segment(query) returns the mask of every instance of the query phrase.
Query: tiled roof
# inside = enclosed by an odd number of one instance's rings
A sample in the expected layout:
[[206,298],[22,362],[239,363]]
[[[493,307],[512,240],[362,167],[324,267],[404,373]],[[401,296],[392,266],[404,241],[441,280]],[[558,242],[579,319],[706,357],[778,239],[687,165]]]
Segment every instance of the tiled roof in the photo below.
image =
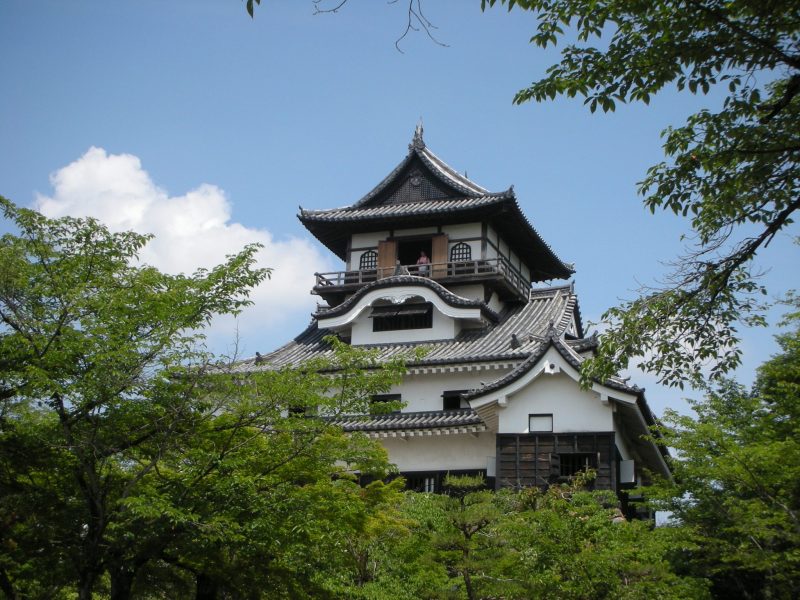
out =
[[401,285],[426,287],[434,291],[448,304],[455,307],[480,308],[483,313],[496,323],[500,317],[494,310],[490,309],[486,303],[479,300],[464,298],[453,293],[437,282],[425,277],[406,275],[401,275],[381,279],[364,286],[344,302],[334,307],[320,309],[313,315],[317,318],[326,318],[338,316],[344,314],[364,296],[371,291]]
[[[462,395],[464,399],[469,400],[479,397],[507,386],[522,377],[536,365],[552,345],[566,361],[574,368],[579,371],[585,358],[580,355],[555,332],[540,344],[536,351],[528,356],[524,361],[504,376],[479,389],[472,390]],[[617,377],[614,377],[602,382],[609,387],[641,397],[645,391],[637,386],[629,386],[626,381]]]
[[[574,271],[572,265],[562,262],[533,227],[519,207],[512,187],[504,192],[490,192],[452,169],[426,147],[418,129],[403,161],[369,193],[351,206],[324,210],[306,210],[301,207],[298,218],[313,235],[341,259],[347,260],[348,242],[353,234],[388,229],[408,228],[423,225],[443,225],[470,222],[490,223],[531,270],[531,280],[538,281],[568,278]],[[403,186],[418,179],[416,191],[396,197]],[[429,192],[421,192],[427,185]]]
[[471,409],[458,409],[460,410],[416,412],[402,412],[380,415],[348,415],[335,417],[327,419],[329,423],[336,425],[348,432],[359,431],[400,430],[462,427],[482,424],[480,417]]
[[363,207],[358,204],[348,207],[323,210],[302,210],[298,217],[304,222],[344,222],[401,217],[442,214],[502,204],[514,199],[513,193],[506,192],[495,194],[486,194],[474,197],[436,200],[428,200],[416,202],[389,204]]
[[352,207],[361,207],[367,205],[389,187],[400,173],[410,164],[415,157],[428,167],[435,176],[449,187],[470,197],[480,195],[489,194],[488,190],[477,184],[458,172],[443,161],[427,148],[423,139],[421,126],[416,128],[412,141],[409,145],[409,152],[405,159],[374,188],[357,202]]
[[[575,311],[576,298],[570,286],[561,286],[531,291],[529,302],[508,307],[499,314],[497,323],[478,330],[463,330],[455,339],[429,341],[424,343],[380,344],[368,346],[378,352],[379,359],[384,360],[407,354],[415,348],[422,347],[428,351],[423,358],[412,363],[418,365],[456,364],[501,360],[522,361],[538,350],[551,329],[563,334],[564,313]],[[333,351],[323,338],[333,332],[326,329],[320,329],[314,319],[307,329],[287,344],[271,353],[261,356],[257,364],[254,359],[243,360],[233,368],[238,371],[266,370],[298,365],[313,358],[333,357]],[[516,342],[512,342],[512,334],[516,334]]]
[[595,350],[598,346],[598,340],[596,332],[590,336],[585,338],[571,339],[567,339],[565,340],[568,346],[576,352],[581,353],[590,350]]

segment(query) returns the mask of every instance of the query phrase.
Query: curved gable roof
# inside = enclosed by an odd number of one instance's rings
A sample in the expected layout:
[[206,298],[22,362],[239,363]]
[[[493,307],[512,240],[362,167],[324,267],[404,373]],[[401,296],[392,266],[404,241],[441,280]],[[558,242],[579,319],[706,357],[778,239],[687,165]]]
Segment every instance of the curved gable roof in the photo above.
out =
[[451,292],[440,284],[428,278],[410,275],[400,275],[381,279],[361,287],[356,293],[340,304],[334,307],[319,309],[313,316],[318,319],[335,317],[345,314],[353,307],[366,295],[375,290],[395,287],[399,285],[407,287],[423,287],[432,290],[448,305],[457,308],[480,308],[483,315],[495,323],[500,319],[498,313],[488,307],[486,303],[479,300],[464,298]]
[[[556,330],[548,331],[548,336],[536,351],[514,369],[503,377],[481,388],[467,392],[461,396],[467,400],[475,399],[503,388],[520,379],[537,364],[551,347],[555,348],[561,357],[576,370],[580,371],[582,363],[585,359],[568,343],[563,340]],[[611,378],[603,382],[597,382],[610,388],[643,398],[644,390],[635,385],[629,386],[624,380],[617,378]],[[595,338],[589,338],[579,341],[593,342]]]

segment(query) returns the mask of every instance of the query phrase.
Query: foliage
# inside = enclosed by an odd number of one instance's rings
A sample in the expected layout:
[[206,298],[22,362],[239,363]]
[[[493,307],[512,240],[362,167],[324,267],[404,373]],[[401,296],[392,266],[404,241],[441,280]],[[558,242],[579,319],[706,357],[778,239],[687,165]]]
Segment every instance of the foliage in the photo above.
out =
[[552,486],[546,491],[535,489],[491,491],[480,489],[482,481],[448,477],[447,494],[438,495],[407,492],[399,510],[407,524],[407,534],[392,538],[391,545],[375,553],[373,580],[363,585],[351,579],[351,587],[342,587],[343,597],[402,600],[420,598],[494,598],[521,599],[546,597],[569,598],[707,598],[706,584],[701,578],[677,575],[669,560],[695,547],[680,528],[654,528],[646,521],[626,521],[616,507],[617,499],[612,492],[588,492],[582,488],[591,480],[592,474],[576,478],[571,484]]
[[800,424],[800,318],[796,312],[791,318],[795,330],[777,337],[783,352],[761,365],[752,393],[730,381],[722,383],[703,400],[693,404],[697,418],[668,413],[662,430],[666,443],[677,450],[679,456],[671,463],[676,482],[665,483],[651,491],[658,507],[672,511],[674,520],[692,528],[698,547],[689,566],[696,572],[711,575],[717,597],[768,598],[794,598],[800,593]]
[[[334,342],[335,358],[312,368],[242,374],[227,365],[213,362],[202,349],[202,329],[216,313],[234,313],[247,304],[247,292],[267,274],[253,267],[254,247],[248,247],[221,266],[189,276],[172,276],[135,264],[136,254],[149,238],[132,233],[112,233],[92,219],[50,219],[2,200],[3,211],[19,231],[0,238],[0,548],[0,587],[9,598],[91,597],[97,593],[120,599],[133,595],[208,598],[223,594],[280,597],[322,597],[315,567],[349,556],[341,543],[376,525],[360,514],[379,504],[382,483],[364,492],[352,478],[353,470],[383,478],[389,471],[384,450],[361,435],[347,437],[322,419],[304,417],[309,410],[365,412],[372,394],[387,390],[401,376],[401,362],[377,369],[373,356]],[[329,541],[342,546],[331,552]]]
[[[502,0],[498,3],[534,12],[539,23],[531,41],[543,49],[562,40],[573,40],[562,49],[560,62],[548,68],[546,76],[517,94],[514,102],[543,101],[560,95],[583,96],[590,110],[614,111],[617,102],[646,102],[670,83],[695,95],[718,87],[725,97],[720,111],[704,110],[688,118],[686,125],[664,131],[664,150],[670,160],[652,167],[638,187],[650,211],[665,210],[691,218],[691,245],[661,289],[645,289],[639,298],[612,309],[603,316],[609,326],[601,340],[598,358],[590,362],[584,377],[604,379],[626,367],[631,358],[640,357],[640,366],[656,374],[663,383],[682,386],[685,380],[699,381],[704,365],[714,379],[740,364],[736,323],[763,324],[758,296],[766,292],[751,269],[752,257],[789,225],[800,204],[798,185],[800,146],[800,54],[798,50],[799,4],[788,0],[670,0],[648,1],[612,0]],[[496,5],[497,0],[482,0],[483,7]]]
[[446,526],[441,528],[432,538],[433,556],[436,562],[444,566],[450,580],[447,585],[448,593],[461,597],[460,589],[468,600],[485,597],[489,587],[486,580],[481,575],[492,568],[492,562],[500,558],[499,547],[494,536],[485,534],[489,527],[499,519],[500,511],[494,500],[492,492],[483,488],[484,482],[483,477],[457,476],[447,476],[444,481],[445,493],[442,505],[446,520]]
[[513,597],[606,598],[704,598],[708,596],[705,583],[700,578],[680,576],[673,571],[670,559],[674,553],[683,553],[690,545],[680,529],[653,529],[651,522],[639,520],[627,521],[616,507],[617,500],[612,492],[590,492],[580,488],[595,476],[590,473],[570,484],[553,486],[544,492],[535,489],[525,490],[513,501],[520,505],[516,518],[505,524],[505,531],[517,558],[508,566],[507,575],[519,581],[520,591]]

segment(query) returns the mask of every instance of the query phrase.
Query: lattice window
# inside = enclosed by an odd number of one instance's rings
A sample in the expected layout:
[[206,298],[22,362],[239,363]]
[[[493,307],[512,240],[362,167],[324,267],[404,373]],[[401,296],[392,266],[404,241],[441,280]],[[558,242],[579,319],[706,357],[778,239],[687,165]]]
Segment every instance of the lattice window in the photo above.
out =
[[377,264],[378,256],[377,252],[372,250],[368,250],[362,254],[360,258],[359,269],[362,270],[373,270],[377,268]]
[[373,307],[371,317],[373,321],[373,332],[432,328],[432,303],[413,303],[394,306],[383,306]]
[[462,242],[456,244],[451,248],[450,253],[450,262],[462,262],[471,260],[471,247],[469,244]]

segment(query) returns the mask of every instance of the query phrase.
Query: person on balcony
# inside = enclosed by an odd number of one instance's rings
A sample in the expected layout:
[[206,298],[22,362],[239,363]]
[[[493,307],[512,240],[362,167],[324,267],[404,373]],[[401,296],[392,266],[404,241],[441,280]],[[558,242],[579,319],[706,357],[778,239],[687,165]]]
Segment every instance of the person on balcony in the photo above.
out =
[[427,277],[429,275],[430,267],[430,261],[424,250],[420,250],[420,255],[416,263],[419,276]]

